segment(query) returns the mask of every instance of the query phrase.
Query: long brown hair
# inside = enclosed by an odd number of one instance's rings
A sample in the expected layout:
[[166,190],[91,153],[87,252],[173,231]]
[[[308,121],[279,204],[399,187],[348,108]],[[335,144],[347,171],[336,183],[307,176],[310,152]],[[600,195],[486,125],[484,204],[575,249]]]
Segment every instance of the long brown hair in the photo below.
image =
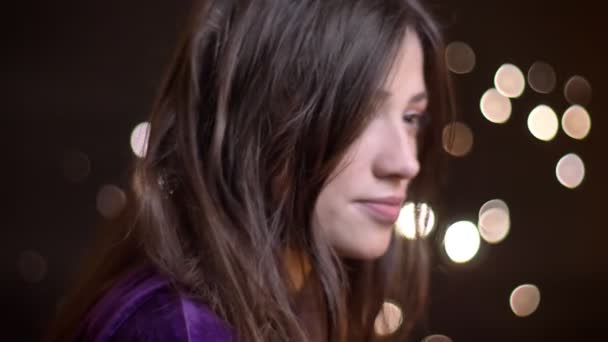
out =
[[407,336],[423,311],[427,294],[428,256],[422,239],[410,241],[394,236],[387,254],[374,261],[341,260],[310,226],[311,213],[321,189],[351,143],[358,136],[373,113],[374,95],[385,81],[407,29],[415,30],[423,44],[432,123],[420,139],[421,172],[410,188],[409,199],[431,201],[429,187],[437,181],[437,153],[442,126],[449,117],[451,105],[443,59],[443,47],[438,28],[424,7],[417,0],[199,0],[152,109],[146,157],[136,160],[131,183],[130,207],[100,245],[59,317],[51,340],[65,340],[74,332],[84,312],[134,263],[144,261],[152,264],[178,287],[197,297],[233,326],[240,341],[305,341],[309,339],[294,307],[284,260],[286,247],[307,256],[327,314],[328,337],[333,341],[375,340],[373,321],[384,299],[399,303],[406,317],[402,328],[393,335],[397,341]]

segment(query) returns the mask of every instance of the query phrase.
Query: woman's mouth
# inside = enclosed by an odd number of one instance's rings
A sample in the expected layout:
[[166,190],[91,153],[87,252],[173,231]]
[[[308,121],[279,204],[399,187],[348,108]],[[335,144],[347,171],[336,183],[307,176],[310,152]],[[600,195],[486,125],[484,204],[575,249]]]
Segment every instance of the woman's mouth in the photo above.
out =
[[360,201],[356,203],[358,203],[366,213],[370,216],[375,220],[383,224],[394,224],[398,217],[400,213],[401,208],[401,204],[390,204],[372,201]]

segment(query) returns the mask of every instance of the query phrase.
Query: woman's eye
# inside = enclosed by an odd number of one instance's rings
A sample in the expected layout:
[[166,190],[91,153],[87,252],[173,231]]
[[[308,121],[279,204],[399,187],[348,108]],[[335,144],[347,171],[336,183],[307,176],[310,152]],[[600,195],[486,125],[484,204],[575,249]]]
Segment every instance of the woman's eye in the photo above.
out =
[[409,125],[413,125],[418,130],[423,128],[427,125],[429,120],[428,115],[427,113],[408,113],[410,114],[405,114],[403,118],[404,122]]

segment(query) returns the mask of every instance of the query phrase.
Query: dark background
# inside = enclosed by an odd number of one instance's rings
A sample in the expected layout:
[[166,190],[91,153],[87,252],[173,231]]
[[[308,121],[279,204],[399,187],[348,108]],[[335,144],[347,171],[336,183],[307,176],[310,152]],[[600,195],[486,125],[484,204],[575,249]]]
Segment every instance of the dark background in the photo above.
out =
[[[605,15],[600,1],[441,1],[437,11],[444,20],[449,40],[466,41],[477,53],[477,65],[471,74],[454,75],[461,119],[473,129],[476,142],[470,155],[452,161],[449,183],[443,194],[446,205],[441,215],[443,223],[463,219],[475,221],[480,206],[489,199],[502,198],[509,204],[512,224],[510,235],[499,245],[483,244],[474,261],[459,266],[438,258],[434,266],[431,311],[427,327],[428,333],[442,333],[457,341],[575,341],[604,336],[608,301],[608,257],[605,201],[607,165],[602,134],[606,134],[607,84]],[[68,281],[102,217],[96,212],[96,194],[103,184],[125,185],[126,168],[132,154],[128,143],[133,126],[144,120],[188,9],[189,1],[107,1],[12,2],[4,5],[2,25],[2,133],[0,139],[2,150],[3,227],[0,254],[2,277],[2,340],[37,341],[42,328],[59,304]],[[550,63],[557,72],[557,89],[550,94],[541,96],[527,87],[523,96],[513,101],[513,115],[506,125],[490,124],[479,112],[479,98],[491,85],[496,69],[504,63],[514,63],[525,72],[537,59]],[[593,98],[587,107],[592,118],[592,132],[584,141],[574,141],[561,132],[549,143],[537,141],[526,130],[526,114],[540,103],[551,105],[560,116],[569,105],[562,94],[565,81],[575,74],[584,76],[593,87]],[[586,177],[579,189],[568,190],[554,179],[555,162],[568,152],[575,152],[585,161]],[[542,292],[539,309],[527,318],[517,318],[509,307],[509,295],[517,285],[533,282]],[[91,169],[84,180],[75,183],[65,178],[65,161],[75,150],[87,155]],[[27,280],[19,264],[40,269],[36,281]],[[430,238],[439,251],[444,224]],[[31,252],[41,257],[28,262]]]

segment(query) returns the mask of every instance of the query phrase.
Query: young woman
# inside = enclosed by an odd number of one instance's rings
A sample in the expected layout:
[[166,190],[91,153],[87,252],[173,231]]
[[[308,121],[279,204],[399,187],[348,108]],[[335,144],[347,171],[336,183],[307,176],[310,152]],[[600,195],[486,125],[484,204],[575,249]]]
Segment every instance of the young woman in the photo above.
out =
[[49,341],[371,341],[378,339],[373,325],[384,301],[390,300],[402,307],[405,319],[400,329],[386,339],[404,340],[422,314],[427,291],[428,257],[421,239],[410,241],[397,236],[393,227],[404,201],[431,201],[429,187],[437,182],[441,130],[451,114],[441,38],[434,20],[417,0],[205,0],[198,3],[153,109],[146,157],[135,161],[129,210],[106,232],[53,327]]

